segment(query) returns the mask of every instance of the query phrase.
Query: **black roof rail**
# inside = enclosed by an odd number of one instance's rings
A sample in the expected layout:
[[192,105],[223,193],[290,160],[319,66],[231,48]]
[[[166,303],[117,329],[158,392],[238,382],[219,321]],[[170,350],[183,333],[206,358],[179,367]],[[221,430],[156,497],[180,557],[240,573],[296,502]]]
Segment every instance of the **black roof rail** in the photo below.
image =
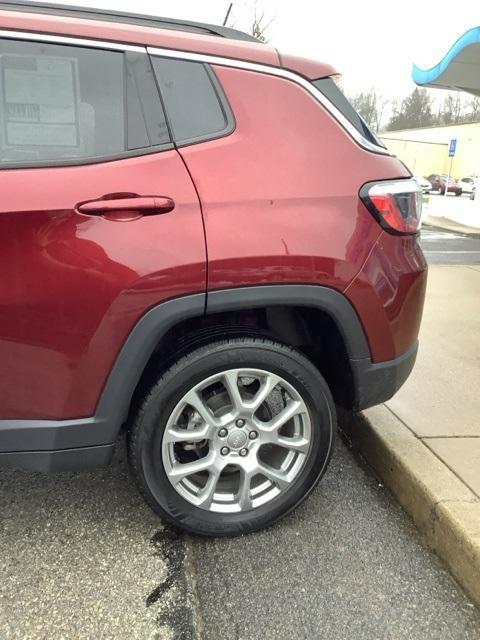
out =
[[85,7],[48,3],[41,3],[18,0],[0,0],[0,8],[15,11],[25,11],[44,14],[55,15],[75,16],[80,18],[101,20],[103,18],[111,22],[119,22],[128,24],[178,30],[209,35],[214,35],[230,39],[254,42],[260,42],[254,36],[232,28],[205,23],[181,20],[147,15],[116,11],[113,13],[106,9]]

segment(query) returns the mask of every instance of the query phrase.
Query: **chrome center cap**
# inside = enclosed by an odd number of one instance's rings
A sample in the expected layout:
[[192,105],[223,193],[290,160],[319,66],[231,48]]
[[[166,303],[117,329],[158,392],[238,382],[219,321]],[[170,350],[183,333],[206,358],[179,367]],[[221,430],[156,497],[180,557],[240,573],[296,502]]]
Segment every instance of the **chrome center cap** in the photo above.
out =
[[244,447],[248,441],[248,437],[245,431],[240,429],[235,429],[230,432],[226,441],[228,446],[232,449],[240,449]]

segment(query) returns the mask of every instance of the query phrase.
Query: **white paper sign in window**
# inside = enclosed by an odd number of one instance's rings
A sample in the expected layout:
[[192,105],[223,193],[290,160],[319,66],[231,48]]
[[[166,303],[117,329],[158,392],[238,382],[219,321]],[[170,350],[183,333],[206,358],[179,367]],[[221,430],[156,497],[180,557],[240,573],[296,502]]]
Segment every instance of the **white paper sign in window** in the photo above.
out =
[[78,147],[80,143],[79,130],[78,74],[76,61],[71,59],[48,57],[13,56],[9,55],[2,59],[4,87],[4,111],[5,141],[7,145],[16,146]]

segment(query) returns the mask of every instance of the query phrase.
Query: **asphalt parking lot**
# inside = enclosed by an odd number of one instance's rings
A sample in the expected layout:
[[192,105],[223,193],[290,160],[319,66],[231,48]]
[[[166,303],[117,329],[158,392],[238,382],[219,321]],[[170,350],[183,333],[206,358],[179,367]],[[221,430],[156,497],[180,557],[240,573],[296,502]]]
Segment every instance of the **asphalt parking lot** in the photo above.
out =
[[388,493],[339,440],[335,456],[326,477],[308,501],[293,514],[269,530],[233,540],[213,540],[176,537],[143,505],[129,476],[122,448],[109,468],[86,474],[61,474],[49,476],[6,469],[0,470],[0,491],[2,580],[0,584],[0,637],[4,640],[108,639],[225,640],[341,638],[467,640],[480,638],[480,616],[435,556],[424,547],[413,525]]
[[0,589],[0,640],[21,639],[43,640],[72,639],[164,639],[188,637],[192,626],[184,567],[183,546],[164,529],[162,524],[139,497],[128,473],[123,448],[119,445],[118,454],[110,467],[93,472],[80,474],[66,473],[49,475],[4,469],[0,470],[0,555],[2,562]]
[[469,237],[458,233],[437,229],[433,227],[423,226],[421,233],[421,244],[426,258],[429,264],[480,264],[480,238]]

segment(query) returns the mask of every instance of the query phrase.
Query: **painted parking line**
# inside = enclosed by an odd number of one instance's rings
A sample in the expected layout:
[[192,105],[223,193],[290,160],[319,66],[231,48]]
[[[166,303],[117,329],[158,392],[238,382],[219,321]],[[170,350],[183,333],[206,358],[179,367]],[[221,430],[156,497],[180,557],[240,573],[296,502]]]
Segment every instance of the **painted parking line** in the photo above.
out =
[[445,233],[425,232],[421,232],[421,239],[430,241],[439,240],[443,241],[444,240],[460,240],[464,239],[464,236],[452,233]]
[[466,250],[458,250],[460,251],[452,250],[437,250],[439,251],[431,250],[423,250],[424,255],[425,254],[476,254],[480,255],[480,251],[470,250],[472,251]]

